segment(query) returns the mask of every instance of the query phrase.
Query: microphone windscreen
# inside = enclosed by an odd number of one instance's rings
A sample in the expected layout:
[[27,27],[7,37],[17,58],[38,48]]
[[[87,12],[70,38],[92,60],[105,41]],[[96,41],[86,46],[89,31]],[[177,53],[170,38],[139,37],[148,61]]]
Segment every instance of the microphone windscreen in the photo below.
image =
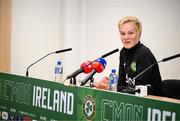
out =
[[92,64],[92,68],[94,69],[99,73],[100,73],[105,69],[106,65],[106,61],[102,58],[99,59]]
[[104,67],[105,68],[107,64],[105,59],[101,58],[100,58],[96,60],[97,62],[101,63]]
[[92,64],[91,63],[93,62],[89,61],[84,61],[86,62],[82,63],[80,67],[83,69],[85,74],[90,73],[91,72],[93,68],[92,69]]

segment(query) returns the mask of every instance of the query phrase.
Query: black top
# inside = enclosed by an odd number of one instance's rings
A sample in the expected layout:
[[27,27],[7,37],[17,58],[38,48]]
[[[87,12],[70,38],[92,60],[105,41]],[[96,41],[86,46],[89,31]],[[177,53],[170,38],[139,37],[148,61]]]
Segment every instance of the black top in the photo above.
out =
[[[150,49],[145,46],[139,42],[139,43],[132,48],[130,49],[126,49],[123,47],[120,52],[120,57],[119,72],[119,76],[118,85],[117,87],[118,91],[122,91],[127,85],[126,79],[128,78],[132,78],[131,79],[140,73],[154,63],[156,63],[157,62],[154,56],[150,50]],[[135,79],[135,85],[144,85],[148,84],[152,86],[153,88],[153,92],[150,93],[154,95],[159,95],[163,96],[164,95],[162,87],[162,81],[160,73],[158,64],[155,65],[147,71]]]

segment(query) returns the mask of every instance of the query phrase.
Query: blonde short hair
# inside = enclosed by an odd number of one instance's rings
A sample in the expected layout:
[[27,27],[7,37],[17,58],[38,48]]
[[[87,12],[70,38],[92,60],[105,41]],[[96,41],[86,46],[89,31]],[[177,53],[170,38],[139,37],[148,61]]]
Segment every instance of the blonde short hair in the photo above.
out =
[[120,28],[123,24],[131,22],[134,23],[135,28],[138,33],[139,31],[141,35],[142,29],[142,25],[140,21],[139,21],[137,17],[133,16],[127,16],[123,18],[119,21],[118,25],[119,29],[120,29]]

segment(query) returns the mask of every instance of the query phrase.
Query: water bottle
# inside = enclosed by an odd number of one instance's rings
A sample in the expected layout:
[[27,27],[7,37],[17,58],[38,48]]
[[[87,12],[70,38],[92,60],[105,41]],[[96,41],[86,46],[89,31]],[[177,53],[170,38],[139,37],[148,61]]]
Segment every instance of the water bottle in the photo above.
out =
[[116,73],[116,69],[112,69],[111,73],[109,75],[109,90],[116,91],[117,91],[118,75]]
[[57,61],[55,68],[55,81],[58,82],[63,82],[62,76],[63,74],[63,67],[61,61]]

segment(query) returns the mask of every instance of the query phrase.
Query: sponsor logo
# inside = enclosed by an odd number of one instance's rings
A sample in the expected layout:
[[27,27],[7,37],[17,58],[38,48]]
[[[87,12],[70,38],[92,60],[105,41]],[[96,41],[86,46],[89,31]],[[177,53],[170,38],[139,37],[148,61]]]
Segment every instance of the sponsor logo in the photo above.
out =
[[16,120],[15,119],[15,115],[11,113],[9,116],[9,119],[12,121]]
[[2,111],[2,119],[7,120],[8,120],[8,113],[4,111]]
[[21,116],[16,116],[16,121],[23,121],[23,117]]
[[22,121],[31,121],[31,118],[27,116],[24,116],[24,120]]
[[93,119],[95,115],[95,102],[92,96],[89,95],[85,97],[83,101],[83,111],[84,117],[88,120],[93,120]]

